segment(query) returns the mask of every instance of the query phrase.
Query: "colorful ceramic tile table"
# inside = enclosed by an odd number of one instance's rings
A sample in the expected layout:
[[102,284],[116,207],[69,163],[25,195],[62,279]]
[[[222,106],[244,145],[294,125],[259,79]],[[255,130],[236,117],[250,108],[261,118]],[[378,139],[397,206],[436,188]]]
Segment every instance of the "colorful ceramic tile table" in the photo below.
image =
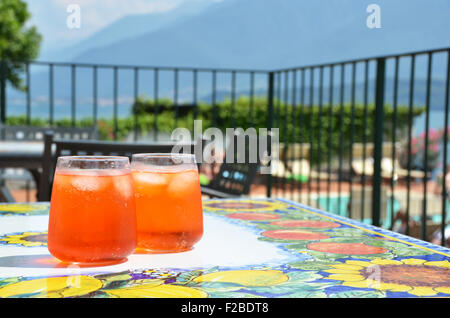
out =
[[63,266],[49,254],[46,245],[49,204],[0,204],[0,297],[227,297],[450,297],[450,250],[434,245],[291,202],[279,199],[237,200],[208,200],[203,202],[205,232],[203,238],[192,251],[171,254],[131,255],[126,262],[110,266],[96,267]]

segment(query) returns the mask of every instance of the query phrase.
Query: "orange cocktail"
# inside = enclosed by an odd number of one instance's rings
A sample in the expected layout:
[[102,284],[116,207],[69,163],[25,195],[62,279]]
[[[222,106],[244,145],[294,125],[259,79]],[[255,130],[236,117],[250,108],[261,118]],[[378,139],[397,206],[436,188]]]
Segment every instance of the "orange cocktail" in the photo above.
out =
[[52,255],[65,262],[93,263],[116,262],[123,260],[134,251],[137,242],[136,233],[136,221],[134,191],[129,165],[129,159],[125,157],[74,157],[59,157],[54,177],[49,219],[48,248]]
[[132,173],[134,184],[136,203],[138,245],[136,252],[146,253],[177,252],[189,250],[200,240],[203,234],[203,223],[201,194],[198,173],[193,155],[165,154],[139,154],[132,157]]

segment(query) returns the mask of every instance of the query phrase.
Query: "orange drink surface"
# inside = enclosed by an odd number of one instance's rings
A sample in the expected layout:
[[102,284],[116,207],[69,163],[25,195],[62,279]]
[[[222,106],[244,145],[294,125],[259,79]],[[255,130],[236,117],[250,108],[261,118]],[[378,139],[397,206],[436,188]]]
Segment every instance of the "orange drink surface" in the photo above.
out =
[[48,239],[48,248],[51,254],[60,260],[68,262],[93,263],[112,262],[124,259],[133,252],[136,246],[136,221],[134,192],[130,170],[81,169],[73,170],[56,169],[51,200]]
[[203,234],[203,223],[201,194],[198,173],[194,166],[186,169],[169,169],[147,170],[131,169],[134,182],[136,205],[138,246],[136,252],[144,253],[149,252],[178,252],[190,250],[194,244],[200,240]]

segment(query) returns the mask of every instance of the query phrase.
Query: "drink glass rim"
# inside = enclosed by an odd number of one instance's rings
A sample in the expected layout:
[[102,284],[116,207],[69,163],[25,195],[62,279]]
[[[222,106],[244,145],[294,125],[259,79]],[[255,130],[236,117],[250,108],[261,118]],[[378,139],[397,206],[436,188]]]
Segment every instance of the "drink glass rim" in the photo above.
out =
[[75,160],[84,161],[82,160],[89,161],[103,161],[101,162],[108,161],[115,161],[128,160],[129,162],[129,157],[125,156],[105,156],[97,155],[99,156],[93,155],[85,155],[81,156],[59,156],[58,159],[65,160]]
[[195,158],[195,156],[194,154],[174,153],[139,153],[138,154],[134,154],[133,153],[132,158],[177,158]]
[[141,153],[139,154],[133,154],[131,161],[131,168],[139,170],[141,165],[147,166],[162,167],[176,166],[187,165],[196,165],[195,154],[173,153]]

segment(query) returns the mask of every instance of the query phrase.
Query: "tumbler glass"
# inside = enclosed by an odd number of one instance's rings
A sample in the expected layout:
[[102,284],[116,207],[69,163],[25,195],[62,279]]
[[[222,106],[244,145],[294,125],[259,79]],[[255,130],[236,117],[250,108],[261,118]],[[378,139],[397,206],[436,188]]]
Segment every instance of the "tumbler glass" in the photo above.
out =
[[137,234],[138,240],[136,253],[165,253],[186,251],[192,249],[193,245],[200,240],[203,234],[203,222],[201,193],[198,172],[194,155],[186,154],[134,154],[131,165],[135,191],[137,223]]
[[129,161],[129,157],[99,156],[64,156],[58,158],[54,178],[49,216],[48,247],[51,254],[61,261],[75,263],[112,263],[124,261],[128,255],[132,254],[137,244],[135,203],[134,192]]

